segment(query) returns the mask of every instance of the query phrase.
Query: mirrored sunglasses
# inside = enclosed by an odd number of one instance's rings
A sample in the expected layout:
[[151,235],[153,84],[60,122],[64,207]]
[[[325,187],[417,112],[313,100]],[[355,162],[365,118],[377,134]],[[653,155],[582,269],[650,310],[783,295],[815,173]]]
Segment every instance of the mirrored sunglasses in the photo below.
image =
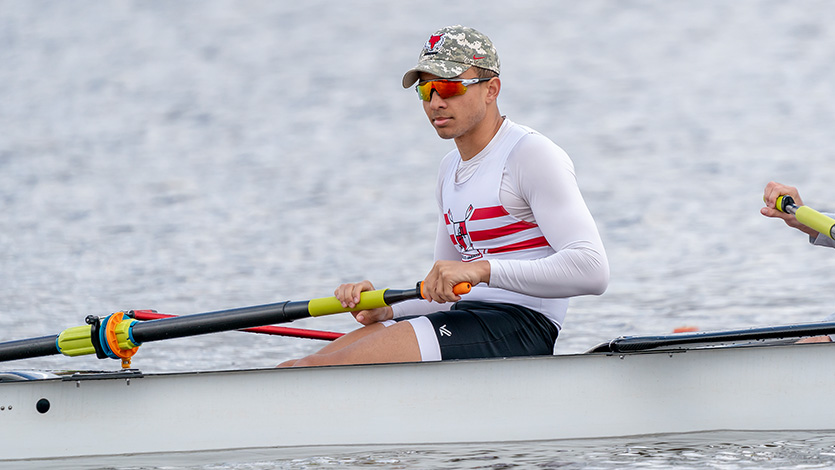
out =
[[420,82],[415,87],[420,99],[424,101],[430,101],[432,90],[435,90],[442,99],[446,99],[455,96],[462,95],[467,91],[467,87],[478,83],[491,80],[493,78],[474,78],[470,79],[437,79]]

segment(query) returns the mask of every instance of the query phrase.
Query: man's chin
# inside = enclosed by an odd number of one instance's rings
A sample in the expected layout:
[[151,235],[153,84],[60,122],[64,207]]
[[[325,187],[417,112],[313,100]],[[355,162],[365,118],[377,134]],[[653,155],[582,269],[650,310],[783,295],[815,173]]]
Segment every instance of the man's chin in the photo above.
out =
[[446,140],[454,139],[456,136],[450,129],[442,128],[437,128],[436,126],[435,130],[439,137]]

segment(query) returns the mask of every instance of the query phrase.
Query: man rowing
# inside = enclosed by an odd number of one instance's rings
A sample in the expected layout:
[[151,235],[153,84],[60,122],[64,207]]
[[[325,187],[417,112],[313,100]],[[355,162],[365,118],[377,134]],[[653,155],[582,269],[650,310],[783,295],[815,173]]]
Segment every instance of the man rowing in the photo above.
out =
[[[577,185],[573,163],[562,149],[538,132],[510,121],[499,112],[497,101],[501,88],[499,57],[489,37],[471,28],[458,25],[440,29],[431,35],[420,52],[418,64],[403,75],[403,88],[414,86],[430,123],[441,138],[454,140],[456,148],[448,153],[441,163],[436,191],[440,220],[435,242],[435,263],[423,282],[427,301],[417,300],[353,314],[363,326],[333,342],[315,354],[281,365],[291,366],[430,361],[456,359],[552,354],[571,296],[603,294],[609,279],[608,261],[596,226]],[[361,292],[375,289],[368,280],[339,286],[334,293],[344,307],[353,308],[359,301]],[[475,286],[464,300],[453,292],[453,286],[465,281]]]

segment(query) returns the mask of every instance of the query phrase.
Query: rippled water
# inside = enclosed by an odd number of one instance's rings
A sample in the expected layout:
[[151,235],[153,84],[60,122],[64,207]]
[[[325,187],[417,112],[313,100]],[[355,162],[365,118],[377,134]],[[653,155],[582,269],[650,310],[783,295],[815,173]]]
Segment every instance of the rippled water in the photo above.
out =
[[178,454],[70,459],[59,462],[39,461],[36,468],[133,469],[181,470],[195,468],[207,469],[292,470],[339,468],[434,469],[500,469],[517,468],[585,470],[630,468],[725,469],[835,468],[835,436],[796,432],[777,437],[773,434],[733,432],[701,433],[594,440],[479,444],[435,446],[415,446],[408,448],[364,448],[329,447],[286,450],[261,450],[231,451],[195,454]]
[[[834,253],[807,245],[803,236],[759,215],[763,185],[773,179],[799,186],[807,204],[822,210],[835,210],[828,177],[834,173],[835,32],[829,25],[835,6],[826,0],[712,2],[607,1],[429,2],[418,7],[383,1],[229,2],[0,1],[0,341],[44,335],[83,323],[84,316],[139,307],[180,314],[329,295],[338,283],[369,277],[379,287],[408,288],[429,269],[435,225],[433,190],[439,158],[451,147],[432,132],[412,91],[398,85],[429,32],[445,24],[468,23],[493,37],[503,62],[501,110],[515,121],[535,128],[561,145],[574,159],[581,188],[598,223],[612,266],[612,281],[605,295],[574,300],[557,351],[577,352],[622,334],[660,334],[686,324],[708,330],[811,321],[835,311]],[[338,466],[465,468],[510,466],[596,468],[689,466],[726,468],[827,466],[832,461],[832,436],[731,437],[728,444],[654,439],[612,443],[453,446],[369,454],[343,450],[299,460],[241,454],[204,468],[300,468]],[[264,367],[319,348],[317,341],[229,333],[144,345],[133,364],[146,371]],[[117,367],[91,358],[55,357],[9,363],[3,367]],[[295,326],[345,331],[355,327],[350,317],[336,316],[300,322]]]

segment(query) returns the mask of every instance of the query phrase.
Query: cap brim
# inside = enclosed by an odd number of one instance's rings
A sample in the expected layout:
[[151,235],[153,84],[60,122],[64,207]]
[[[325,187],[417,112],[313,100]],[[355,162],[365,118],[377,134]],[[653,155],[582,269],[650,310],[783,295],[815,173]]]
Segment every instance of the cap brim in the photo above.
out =
[[415,84],[419,79],[420,73],[428,73],[443,78],[453,78],[462,74],[471,67],[469,64],[464,64],[457,62],[438,60],[426,60],[421,62],[416,66],[405,73],[402,80],[402,84],[404,88],[408,88]]

